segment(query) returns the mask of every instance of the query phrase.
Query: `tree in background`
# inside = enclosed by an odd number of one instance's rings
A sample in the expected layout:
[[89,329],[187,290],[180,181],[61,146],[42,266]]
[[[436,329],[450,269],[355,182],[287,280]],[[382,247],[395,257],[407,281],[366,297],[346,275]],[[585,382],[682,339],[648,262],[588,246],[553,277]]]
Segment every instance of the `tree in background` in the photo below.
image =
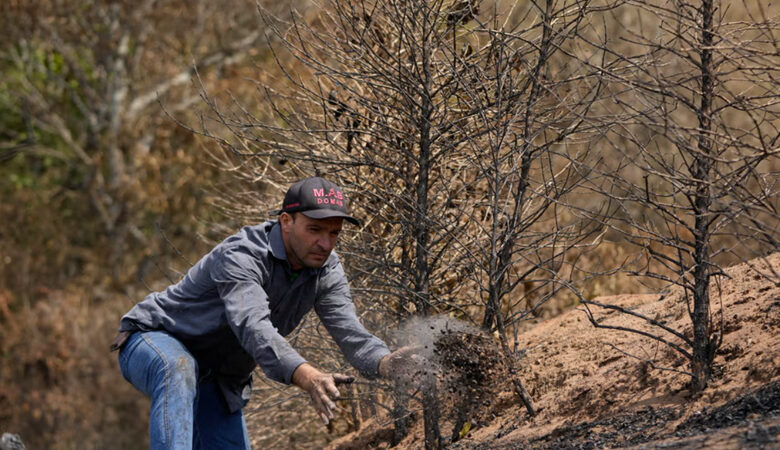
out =
[[[159,104],[178,117],[188,117],[199,100],[199,89],[191,83],[197,65],[203,83],[219,92],[247,65],[263,32],[257,28],[256,2],[239,0],[229,2],[36,0],[0,2],[0,250],[0,388],[0,429],[18,432],[30,448],[136,448],[146,424],[144,400],[122,386],[114,355],[105,351],[122,313],[147,292],[133,280],[134,274],[156,285],[169,271],[164,261],[172,253],[165,246],[169,238],[186,258],[194,258],[201,249],[198,234],[207,228],[192,217],[207,221],[214,215],[201,188],[222,175],[203,166],[187,147],[203,145],[167,116]],[[155,235],[158,220],[167,235]]]
[[[598,79],[587,73],[571,42],[591,12],[588,2],[553,2],[505,7],[474,2],[400,0],[388,2],[354,1],[329,3],[309,17],[294,13],[288,23],[265,13],[265,21],[281,45],[276,54],[290,86],[286,91],[259,81],[258,90],[266,96],[268,111],[256,113],[238,103],[231,109],[211,101],[215,123],[199,131],[215,138],[238,163],[233,170],[240,176],[282,186],[302,176],[320,174],[335,179],[350,191],[356,213],[367,221],[341,251],[350,255],[346,262],[357,294],[371,297],[371,304],[400,319],[450,312],[489,331],[499,330],[507,359],[513,360],[505,335],[507,323],[516,323],[565,284],[564,255],[589,234],[573,220],[563,221],[554,206],[578,184],[570,159],[585,158],[568,139],[593,129],[585,116],[599,94]],[[436,384],[428,380],[422,396],[427,448],[441,446]],[[509,297],[532,273],[548,292],[524,309]],[[404,437],[408,414],[402,392],[395,400],[396,441]],[[517,393],[533,415],[530,399],[517,378]],[[262,205],[262,198],[238,204]]]
[[[484,34],[488,40],[479,50],[478,55],[461,76],[462,88],[456,95],[459,104],[478,113],[472,121],[455,123],[469,141],[465,144],[467,164],[473,174],[469,181],[471,208],[464,209],[468,218],[458,240],[465,270],[477,291],[482,315],[481,327],[489,332],[497,332],[516,393],[531,415],[535,413],[529,397],[516,375],[515,358],[507,340],[508,327],[515,326],[562,289],[575,289],[572,282],[576,272],[576,257],[586,238],[597,231],[566,212],[569,196],[582,182],[573,160],[581,164],[591,158],[582,143],[599,128],[590,109],[602,99],[601,80],[585,61],[599,55],[579,52],[576,39],[590,24],[594,9],[589,2],[532,2],[514,12],[525,18],[508,28],[483,23],[474,34]],[[460,430],[465,419],[461,417],[454,429]]]
[[[54,209],[47,217],[60,225],[56,233],[41,217],[29,219],[29,225],[43,236],[65,236],[59,251],[70,251],[59,263],[73,266],[72,275],[82,270],[84,255],[103,247],[102,263],[112,268],[115,281],[127,276],[121,270],[122,261],[138,254],[132,249],[150,247],[149,230],[160,216],[191,208],[199,195],[195,189],[187,193],[188,200],[175,198],[176,188],[194,184],[194,170],[172,169],[170,161],[182,158],[180,146],[192,145],[190,134],[176,132],[176,124],[166,117],[159,103],[164,103],[169,114],[183,113],[199,100],[199,90],[190,83],[196,67],[205,76],[232,67],[246,58],[263,35],[253,22],[254,3],[233,0],[228,7],[207,2],[101,2],[40,0],[4,6],[2,22],[4,36],[0,61],[0,120],[4,124],[0,139],[0,164],[6,174],[1,185],[4,195],[14,199],[40,192],[38,200]],[[214,76],[205,80],[217,89]],[[36,260],[33,266],[50,263]]]
[[[780,120],[780,57],[776,35],[778,28],[777,17],[769,17],[761,4],[743,4],[749,20],[730,18],[736,11],[716,0],[636,1],[628,1],[620,12],[628,15],[636,26],[626,26],[621,35],[629,51],[618,52],[608,44],[598,46],[608,54],[602,70],[613,89],[615,123],[609,125],[608,137],[599,143],[609,154],[624,155],[601,169],[601,176],[592,178],[594,189],[607,196],[615,208],[609,222],[612,228],[643,251],[644,262],[630,270],[633,275],[654,279],[680,288],[692,325],[692,332],[672,329],[656,318],[645,317],[619,307],[586,300],[585,305],[620,310],[644,320],[651,328],[630,330],[669,345],[688,361],[692,393],[703,390],[712,376],[713,359],[723,337],[712,311],[710,283],[725,274],[723,268],[733,263],[777,251],[780,221],[778,217],[778,152]],[[589,307],[588,314],[595,327],[615,328],[598,322]]]

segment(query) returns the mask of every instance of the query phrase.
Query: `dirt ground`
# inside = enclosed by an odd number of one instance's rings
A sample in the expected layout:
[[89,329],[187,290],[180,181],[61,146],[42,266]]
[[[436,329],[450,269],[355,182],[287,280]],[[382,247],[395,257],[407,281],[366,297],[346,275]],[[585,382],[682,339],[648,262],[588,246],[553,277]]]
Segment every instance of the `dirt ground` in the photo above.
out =
[[[686,362],[679,354],[665,345],[636,334],[596,328],[590,324],[582,306],[540,323],[518,337],[519,347],[524,349],[518,360],[519,374],[539,413],[530,418],[514,394],[507,376],[499,375],[502,380],[480,408],[468,407],[467,427],[462,429],[463,414],[449,414],[461,418],[457,426],[466,436],[447,447],[454,449],[535,448],[547,449],[638,448],[706,448],[711,449],[754,448],[780,448],[780,266],[779,252],[764,260],[755,260],[726,270],[730,278],[711,285],[713,315],[717,326],[722,322],[723,342],[716,355],[714,376],[704,393],[692,396],[687,389]],[[601,303],[619,305],[644,315],[688,335],[692,334],[686,306],[679,292],[673,291],[665,295],[624,295],[596,299]],[[363,428],[332,443],[330,449],[367,448],[389,448],[393,427],[385,417],[366,423]],[[618,312],[591,307],[594,316],[603,324],[640,328],[659,334],[657,330],[642,325],[639,320]],[[422,422],[417,414],[409,435],[394,448],[415,449],[424,447]],[[450,443],[455,420],[440,427]],[[460,408],[451,399],[444,401],[446,408]]]

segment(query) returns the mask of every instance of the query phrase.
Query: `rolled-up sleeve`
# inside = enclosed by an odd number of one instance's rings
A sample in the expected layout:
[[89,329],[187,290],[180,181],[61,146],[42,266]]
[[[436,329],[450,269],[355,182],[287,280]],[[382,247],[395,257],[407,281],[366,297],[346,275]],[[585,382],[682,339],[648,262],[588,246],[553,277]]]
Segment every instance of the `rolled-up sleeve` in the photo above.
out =
[[357,369],[363,375],[370,378],[378,377],[378,365],[380,360],[391,352],[383,341],[367,331],[358,318],[352,301],[348,282],[340,262],[321,281],[320,287],[315,304],[315,309],[320,319],[351,365]]
[[227,248],[214,255],[215,259],[211,269],[211,276],[224,303],[227,322],[246,352],[251,355],[266,375],[275,381],[290,384],[292,380],[292,374],[299,365],[306,362],[279,333],[270,320],[270,311],[268,297],[262,286],[263,277],[267,276],[252,256],[238,248]]

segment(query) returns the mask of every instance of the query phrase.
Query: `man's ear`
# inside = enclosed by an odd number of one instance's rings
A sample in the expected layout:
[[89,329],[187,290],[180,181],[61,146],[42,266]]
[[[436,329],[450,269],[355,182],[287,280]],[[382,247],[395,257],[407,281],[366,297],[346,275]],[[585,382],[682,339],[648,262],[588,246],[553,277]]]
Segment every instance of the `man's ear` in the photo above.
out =
[[285,231],[291,226],[294,221],[294,217],[291,214],[284,212],[280,214],[280,223],[282,227],[282,230]]

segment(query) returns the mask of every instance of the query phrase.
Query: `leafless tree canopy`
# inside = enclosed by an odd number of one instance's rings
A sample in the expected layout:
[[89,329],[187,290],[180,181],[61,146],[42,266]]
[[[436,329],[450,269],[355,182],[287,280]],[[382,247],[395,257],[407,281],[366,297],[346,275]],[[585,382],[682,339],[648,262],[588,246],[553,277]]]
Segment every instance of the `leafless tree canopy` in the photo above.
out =
[[694,391],[703,389],[711,374],[712,359],[722,337],[711,312],[710,281],[724,275],[725,265],[778,250],[778,128],[780,124],[780,91],[778,85],[777,18],[768,17],[763,7],[744,3],[750,21],[732,20],[728,2],[704,1],[629,1],[613,14],[630,18],[633,25],[622,28],[620,34],[626,45],[621,52],[605,44],[598,45],[607,55],[603,69],[613,92],[614,105],[610,109],[618,120],[598,143],[613,157],[589,181],[589,185],[611,202],[610,227],[641,250],[644,262],[631,268],[630,273],[682,288],[693,326],[692,336],[644,318],[662,334],[652,336],[670,345],[690,360]]
[[[574,53],[574,39],[591,11],[587,2],[534,4],[509,10],[478,4],[402,2],[340,2],[323,6],[316,18],[308,21],[296,14],[288,25],[266,15],[266,24],[277,28],[283,47],[278,54],[297,58],[286,73],[291,89],[280,93],[258,82],[274,120],[269,121],[243,108],[215,108],[216,114],[233,136],[218,139],[235,154],[254,157],[259,163],[254,173],[292,178],[317,172],[336,177],[352,191],[353,204],[367,220],[357,235],[354,269],[371,277],[372,294],[386,297],[385,304],[400,316],[456,310],[469,320],[494,328],[496,311],[484,313],[485,304],[496,305],[536,269],[541,283],[558,275],[562,250],[582,236],[572,219],[549,222],[551,206],[568,193],[578,182],[569,160],[587,160],[583,139],[598,130],[587,115],[603,91],[596,70],[575,61],[586,56]],[[464,285],[479,295],[462,295]]]
[[[326,174],[348,188],[357,214],[367,220],[344,249],[357,293],[398,318],[449,312],[489,330],[498,330],[507,359],[513,359],[505,334],[507,326],[518,323],[563,287],[571,288],[572,260],[564,256],[584,245],[584,239],[596,230],[560,210],[581,177],[576,163],[590,159],[586,138],[600,132],[589,111],[604,95],[602,78],[594,67],[601,51],[579,47],[574,40],[589,24],[589,16],[599,10],[586,2],[550,2],[506,6],[485,2],[359,1],[327,3],[310,19],[294,12],[288,23],[261,10],[265,21],[282,45],[276,51],[290,89],[278,91],[258,81],[258,91],[265,96],[269,110],[262,115],[241,107],[239,100],[232,109],[211,103],[222,133],[204,129],[242,162],[256,161],[250,176],[280,185],[305,174]],[[518,380],[516,390],[532,414],[531,402]]]

